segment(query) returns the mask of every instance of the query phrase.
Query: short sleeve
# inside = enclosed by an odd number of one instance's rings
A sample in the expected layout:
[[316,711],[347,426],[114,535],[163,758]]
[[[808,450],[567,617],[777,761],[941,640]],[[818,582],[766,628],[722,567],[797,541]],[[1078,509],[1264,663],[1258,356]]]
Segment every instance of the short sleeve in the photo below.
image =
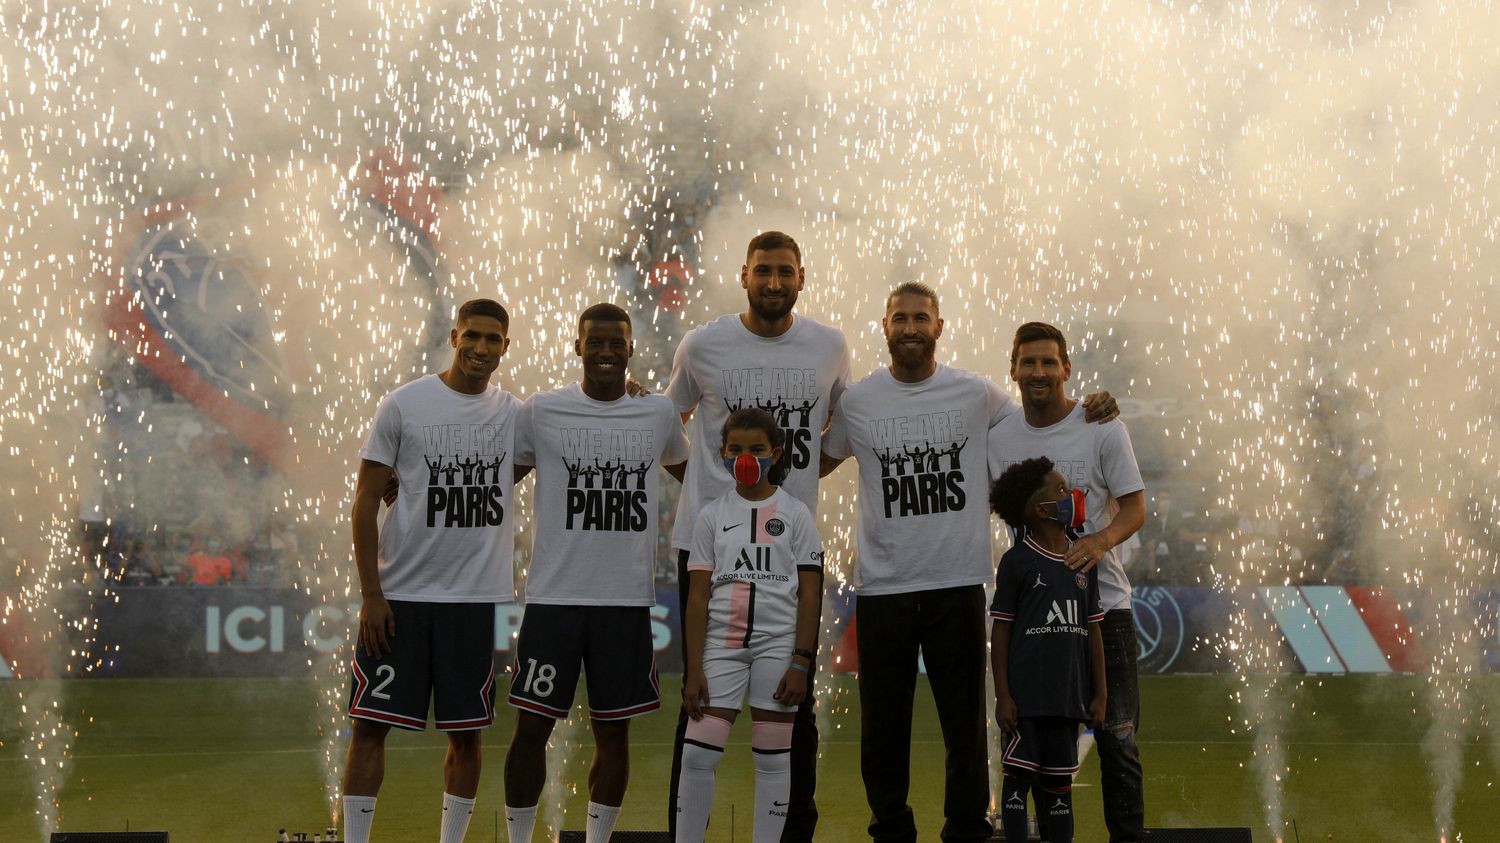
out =
[[852,377],[851,355],[847,341],[841,332],[836,332],[839,339],[838,359],[835,365],[833,380],[830,386],[830,415],[836,408],[843,393],[847,388]]
[[799,571],[810,570],[822,571],[825,563],[824,552],[820,536],[814,525],[809,511],[803,510],[802,516],[797,519],[792,551],[795,563]]
[[679,414],[689,412],[696,408],[702,396],[702,390],[692,371],[692,346],[696,334],[696,330],[687,333],[679,344],[674,356],[666,394],[672,401],[675,409]]
[[671,404],[667,404],[667,413],[669,417],[665,422],[667,433],[667,442],[662,452],[662,465],[676,465],[686,461],[689,457],[691,452],[690,447],[680,415],[675,410]]
[[715,548],[716,536],[713,515],[717,510],[717,506],[707,506],[698,516],[693,534],[692,544],[686,568],[690,571],[697,570],[713,571],[715,567]]
[[516,415],[516,425],[514,437],[514,463],[518,465],[531,466],[536,466],[535,443],[535,436],[533,428],[534,406],[536,395],[523,402]]
[[1002,558],[996,575],[996,586],[989,613],[991,619],[1012,622],[1016,620],[1017,600],[1019,591],[1018,584],[1021,564],[1019,555],[1013,550],[1007,552]]
[[822,454],[835,459],[845,459],[852,455],[848,433],[847,404],[840,404],[834,407],[829,426],[822,439],[821,450]]
[[989,421],[989,427],[993,428],[1003,420],[1020,409],[1020,403],[1016,399],[989,378],[983,378],[987,395],[987,409]]
[[1128,432],[1124,424],[1117,420],[1107,424],[1101,434],[1099,462],[1105,483],[1111,497],[1116,498],[1145,489]]
[[360,451],[360,458],[395,468],[397,462],[402,434],[402,419],[400,409],[393,394],[384,397],[377,407],[374,420],[365,442]]
[[1093,623],[1102,622],[1105,614],[1102,603],[1097,567],[1089,572],[1086,605],[1087,623]]

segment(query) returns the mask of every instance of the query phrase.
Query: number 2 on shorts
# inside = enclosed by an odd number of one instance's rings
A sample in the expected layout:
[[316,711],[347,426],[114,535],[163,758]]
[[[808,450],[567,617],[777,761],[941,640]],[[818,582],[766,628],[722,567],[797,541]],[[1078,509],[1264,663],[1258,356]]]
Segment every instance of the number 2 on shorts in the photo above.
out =
[[527,658],[528,667],[523,687],[523,692],[532,693],[539,697],[549,697],[553,691],[556,669],[552,664],[538,664],[535,659]]
[[377,667],[376,672],[377,677],[381,677],[385,680],[371,690],[370,695],[375,698],[386,700],[391,699],[390,694],[384,693],[384,689],[395,679],[396,671],[393,666],[387,664]]

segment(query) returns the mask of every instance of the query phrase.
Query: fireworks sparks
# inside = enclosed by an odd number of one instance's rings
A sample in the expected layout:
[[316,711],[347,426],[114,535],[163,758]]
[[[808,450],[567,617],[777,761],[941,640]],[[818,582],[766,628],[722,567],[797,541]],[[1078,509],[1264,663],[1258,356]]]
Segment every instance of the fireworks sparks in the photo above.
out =
[[[377,396],[441,360],[441,332],[458,300],[485,293],[513,307],[516,342],[501,377],[521,394],[573,379],[572,318],[587,302],[629,299],[646,332],[635,374],[659,383],[681,330],[743,302],[736,279],[744,243],[757,229],[785,228],[804,242],[809,281],[800,309],[844,327],[861,371],[884,360],[877,304],[893,284],[919,276],[943,294],[944,358],[1004,380],[1010,328],[1028,318],[1056,322],[1072,337],[1081,393],[1102,386],[1121,396],[1146,468],[1226,517],[1200,581],[1237,596],[1237,625],[1218,645],[1241,670],[1242,727],[1254,734],[1269,826],[1278,831],[1285,763],[1278,751],[1289,691],[1255,587],[1319,579],[1323,563],[1292,550],[1305,535],[1356,554],[1372,583],[1421,585],[1430,602],[1413,607],[1430,660],[1437,828],[1447,833],[1460,768],[1451,749],[1484,727],[1466,690],[1494,623],[1468,614],[1473,586],[1497,577],[1494,383],[1500,352],[1494,250],[1497,231],[1493,19],[1483,4],[1117,4],[1084,10],[1051,4],[731,4],[693,0],[547,3],[87,3],[7,3],[0,12],[0,349],[0,494],[7,499],[0,587],[15,595],[2,620],[29,628],[45,673],[85,674],[110,657],[93,649],[90,605],[112,598],[100,559],[78,561],[72,526],[92,494],[137,528],[175,523],[122,473],[196,438],[168,409],[140,401],[125,420],[144,432],[112,442],[96,381],[105,364],[140,373],[157,353],[106,316],[120,294],[144,308],[173,267],[140,238],[165,226],[219,284],[201,303],[216,322],[265,330],[253,378],[219,372],[286,437],[288,462],[247,482],[151,463],[227,524],[253,499],[305,538],[284,562],[298,587],[339,607],[351,600],[346,518],[352,461]],[[72,733],[53,707],[28,700],[43,826],[51,822]],[[828,482],[819,516],[843,578],[852,548],[851,471]],[[310,663],[324,683],[330,804],[339,760],[340,659],[326,653]],[[1330,493],[1356,505],[1352,530],[1329,519]],[[692,270],[680,277],[653,269],[676,259]]]

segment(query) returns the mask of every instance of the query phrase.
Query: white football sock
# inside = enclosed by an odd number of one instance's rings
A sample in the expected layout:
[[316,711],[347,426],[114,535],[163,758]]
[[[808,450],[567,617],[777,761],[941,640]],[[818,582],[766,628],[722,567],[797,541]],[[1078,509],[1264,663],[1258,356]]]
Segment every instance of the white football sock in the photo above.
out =
[[536,805],[524,808],[517,808],[506,805],[505,810],[509,843],[530,843],[535,823],[537,810]]
[[588,820],[586,830],[586,843],[609,843],[615,823],[621,810],[619,806],[606,806],[590,801],[588,805]]
[[756,811],[752,838],[754,843],[779,843],[785,824],[788,811],[791,775],[790,752],[792,723],[757,722],[752,724],[752,746],[756,775],[755,798]]
[[343,799],[344,813],[344,843],[369,843],[374,811],[376,804],[376,796],[353,796],[345,795]]
[[441,825],[440,843],[462,843],[473,812],[474,799],[467,799],[449,794],[445,792],[443,798],[443,811]]
[[679,775],[676,811],[676,843],[702,843],[705,839],[716,786],[716,773],[732,724],[723,718],[705,714],[700,720],[690,720],[686,729]]

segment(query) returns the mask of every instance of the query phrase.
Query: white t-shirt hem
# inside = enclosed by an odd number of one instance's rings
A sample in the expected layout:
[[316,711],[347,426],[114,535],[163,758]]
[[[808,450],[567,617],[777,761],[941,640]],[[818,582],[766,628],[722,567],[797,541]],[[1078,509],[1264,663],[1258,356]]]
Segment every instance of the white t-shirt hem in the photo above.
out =
[[649,608],[655,606],[656,602],[654,598],[648,601],[643,601],[639,599],[629,599],[619,600],[581,597],[575,598],[556,595],[525,600],[526,605],[584,606],[601,606],[640,607]]
[[513,604],[515,600],[512,594],[506,593],[497,593],[493,595],[463,596],[416,594],[406,594],[385,592],[384,597],[389,601],[425,603],[494,603]]
[[857,587],[856,591],[857,595],[882,596],[897,594],[918,593],[943,589],[977,585],[986,585],[993,581],[993,575],[980,578],[971,577],[935,583],[922,583],[920,588],[914,588],[912,584],[898,584]]

